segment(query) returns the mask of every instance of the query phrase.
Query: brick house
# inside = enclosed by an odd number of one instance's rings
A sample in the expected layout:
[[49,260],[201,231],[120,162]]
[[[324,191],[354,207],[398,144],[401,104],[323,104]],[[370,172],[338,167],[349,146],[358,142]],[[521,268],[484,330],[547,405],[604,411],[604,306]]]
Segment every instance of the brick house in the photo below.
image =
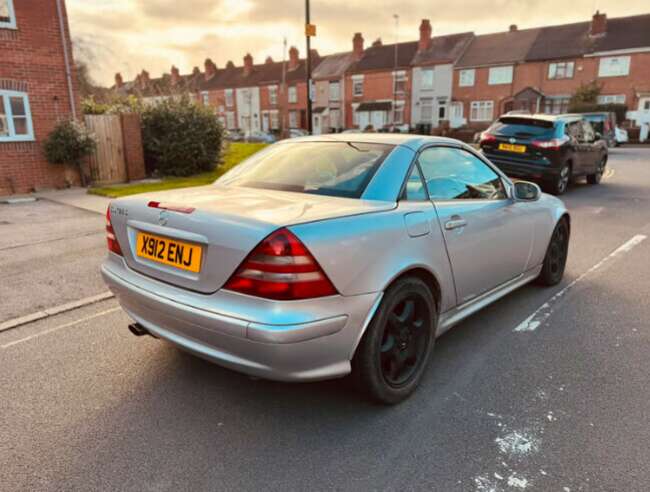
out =
[[569,100],[581,84],[595,81],[602,87],[598,103],[626,103],[633,119],[639,112],[650,111],[650,15],[645,15],[608,19],[606,15],[597,12],[590,22],[585,22],[523,30],[519,30],[513,25],[508,32],[476,36],[455,67],[453,97],[458,112],[452,126],[460,126],[465,123],[474,128],[484,128],[500,114],[513,110],[524,110],[532,112],[559,113],[568,111]]
[[197,66],[191,74],[181,75],[178,67],[172,66],[170,72],[164,74],[158,78],[151,78],[148,72],[143,69],[136,77],[133,81],[124,82],[121,73],[115,73],[115,83],[112,89],[117,95],[124,96],[132,95],[137,97],[142,100],[145,104],[152,104],[173,97],[178,97],[184,95],[189,95],[193,98],[197,90],[200,77],[201,77],[200,71]]
[[355,60],[353,51],[324,56],[312,74],[314,89],[313,114],[313,134],[339,132],[345,128],[346,115],[344,98],[345,90],[345,73]]
[[2,55],[0,66],[0,194],[23,193],[39,188],[59,187],[78,182],[78,176],[61,166],[48,164],[43,155],[42,142],[58,122],[79,116],[79,105],[66,10],[63,0],[34,0],[28,1],[0,0],[0,51]]
[[432,28],[429,19],[423,19],[420,26],[420,37],[417,51],[412,61],[412,81],[411,125],[423,133],[431,133],[432,128],[436,128],[448,121],[452,96],[453,76],[453,68],[458,59],[463,55],[473,38],[473,33],[469,32],[451,35],[432,37]]
[[363,129],[371,125],[375,130],[391,126],[406,127],[410,124],[411,104],[411,62],[418,49],[418,41],[384,45],[379,38],[367,49],[363,49],[364,40],[361,33],[356,33],[353,40],[353,53],[356,59],[347,70],[345,80],[346,126]]

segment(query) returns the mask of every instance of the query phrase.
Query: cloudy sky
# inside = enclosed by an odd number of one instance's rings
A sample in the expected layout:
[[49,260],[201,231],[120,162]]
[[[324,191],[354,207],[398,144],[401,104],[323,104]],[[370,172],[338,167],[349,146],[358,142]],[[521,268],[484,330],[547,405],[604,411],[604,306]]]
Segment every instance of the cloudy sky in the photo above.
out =
[[[67,0],[71,28],[76,47],[76,56],[88,62],[92,76],[97,83],[111,85],[115,71],[120,71],[127,80],[144,68],[157,77],[175,64],[183,73],[188,72],[196,65],[202,66],[205,58],[210,56],[221,68],[229,59],[241,66],[244,54],[249,51],[258,63],[270,55],[277,60],[282,60],[284,36],[289,45],[295,45],[304,53],[304,0]],[[476,0],[311,0],[312,22],[317,24],[318,34],[312,45],[322,53],[350,50],[353,32],[362,31],[367,44],[380,36],[386,43],[395,41],[396,34],[393,13],[400,14],[398,35],[400,40],[413,40],[417,38],[420,19],[430,17],[435,35],[472,30],[481,33],[505,30],[513,23],[521,28],[588,20],[597,7],[611,17],[650,13],[648,0]]]

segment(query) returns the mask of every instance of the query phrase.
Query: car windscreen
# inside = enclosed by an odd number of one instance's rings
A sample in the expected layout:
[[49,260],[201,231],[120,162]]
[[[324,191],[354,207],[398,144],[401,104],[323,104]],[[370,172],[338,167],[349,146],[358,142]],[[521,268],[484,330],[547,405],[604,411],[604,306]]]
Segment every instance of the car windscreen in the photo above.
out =
[[352,198],[360,198],[369,182],[382,162],[395,146],[390,145],[350,142],[297,142],[277,144],[255,155],[219,179],[216,184],[230,186],[239,186],[316,194]]
[[490,129],[488,130],[490,134],[501,136],[525,138],[552,138],[555,132],[553,121],[521,117],[502,117],[494,123]]

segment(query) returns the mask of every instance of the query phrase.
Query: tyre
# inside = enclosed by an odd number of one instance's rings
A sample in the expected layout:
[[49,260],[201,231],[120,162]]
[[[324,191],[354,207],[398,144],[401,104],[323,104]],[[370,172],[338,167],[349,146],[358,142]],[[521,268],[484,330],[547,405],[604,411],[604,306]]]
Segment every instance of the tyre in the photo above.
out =
[[544,260],[542,270],[537,279],[537,283],[545,286],[553,286],[558,284],[562,279],[564,274],[568,252],[569,239],[570,235],[569,227],[566,219],[562,218],[556,226],[551,237]]
[[352,374],[359,389],[376,401],[386,404],[396,404],[407,398],[417,387],[422,377],[435,341],[435,328],[437,324],[437,313],[435,301],[429,288],[422,280],[416,277],[406,277],[399,280],[387,290],[378,310],[368,327],[358,347],[352,362]]
[[606,163],[607,159],[604,155],[598,165],[597,171],[593,174],[587,175],[587,183],[595,185],[600,183],[605,170]]
[[561,195],[565,193],[568,188],[569,184],[571,180],[571,171],[572,171],[570,163],[565,163],[561,168],[557,176],[552,182],[545,186],[545,190],[550,193],[554,195]]

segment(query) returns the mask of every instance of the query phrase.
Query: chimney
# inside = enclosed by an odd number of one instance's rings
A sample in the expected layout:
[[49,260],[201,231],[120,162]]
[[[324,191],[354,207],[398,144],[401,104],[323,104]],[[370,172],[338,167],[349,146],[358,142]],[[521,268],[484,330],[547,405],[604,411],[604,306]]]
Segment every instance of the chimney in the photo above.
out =
[[180,80],[180,75],[179,70],[176,66],[172,66],[171,69],[171,82],[172,86],[173,86],[177,85]]
[[378,47],[382,46],[382,42],[381,38],[377,38],[372,44],[372,47]]
[[200,70],[198,66],[195,66],[193,69],[192,73],[194,77],[199,76],[201,74]]
[[364,40],[361,33],[357,31],[353,38],[353,54],[355,59],[358,60],[362,59],[364,48]]
[[271,56],[267,56],[266,60],[265,61],[266,64],[272,64],[273,62],[273,60]]
[[422,19],[421,24],[419,28],[420,34],[418,49],[420,51],[424,51],[428,49],[431,44],[432,28],[429,19]]
[[217,68],[213,61],[209,58],[207,58],[204,63],[204,77],[206,81],[209,80],[215,76],[217,69]]
[[243,62],[244,60],[244,75],[247,76],[251,74],[253,69],[253,58],[251,54],[247,53],[244,57]]
[[120,88],[124,85],[123,80],[121,73],[116,73],[115,76],[115,84],[116,88]]
[[605,13],[601,13],[598,10],[593,16],[591,25],[590,36],[604,36],[607,32],[607,17]]
[[294,46],[292,46],[289,51],[289,62],[288,69],[290,70],[294,70],[298,68],[299,62],[299,53],[298,49]]
[[516,32],[518,30],[518,26],[515,24],[511,24],[509,27],[509,32]]
[[232,69],[235,68],[235,65],[233,61],[229,60],[226,64],[226,68],[228,69]]
[[146,89],[149,84],[150,79],[149,77],[149,73],[145,70],[143,69],[139,77],[139,81],[141,89]]

